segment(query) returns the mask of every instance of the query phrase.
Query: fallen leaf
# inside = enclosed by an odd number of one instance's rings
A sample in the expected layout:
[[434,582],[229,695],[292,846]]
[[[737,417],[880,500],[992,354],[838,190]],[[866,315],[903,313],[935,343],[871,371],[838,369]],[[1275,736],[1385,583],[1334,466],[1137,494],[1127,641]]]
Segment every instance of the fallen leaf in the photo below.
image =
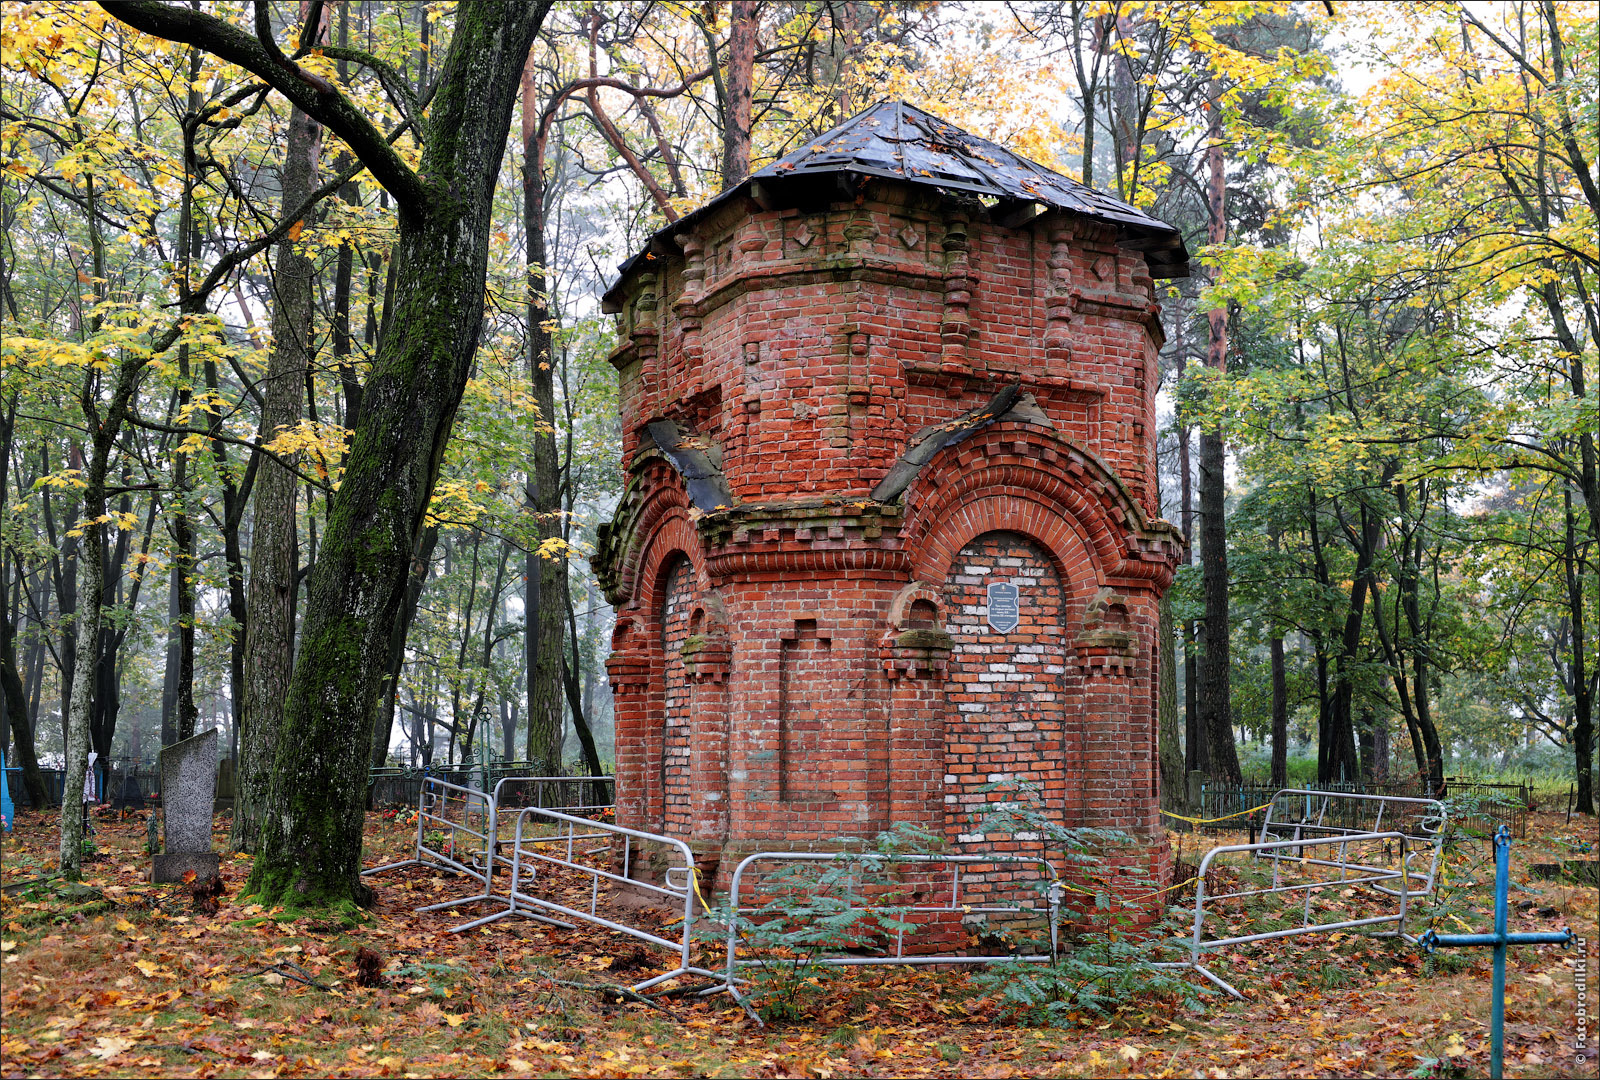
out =
[[108,1061],[122,1053],[133,1045],[133,1041],[114,1037],[101,1036],[96,1039],[96,1045],[88,1050],[90,1054],[104,1061]]

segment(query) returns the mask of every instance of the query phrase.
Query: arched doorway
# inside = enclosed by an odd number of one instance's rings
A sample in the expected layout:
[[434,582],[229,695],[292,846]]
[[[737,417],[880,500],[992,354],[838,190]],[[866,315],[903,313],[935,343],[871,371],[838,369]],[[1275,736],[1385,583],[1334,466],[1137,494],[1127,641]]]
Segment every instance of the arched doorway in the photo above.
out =
[[953,640],[946,683],[945,770],[945,829],[949,840],[975,842],[985,803],[1016,800],[1014,792],[982,790],[1000,779],[1013,780],[1036,790],[1046,810],[1065,824],[1075,824],[1076,785],[1066,783],[1074,756],[1067,737],[1067,619],[1069,595],[1052,558],[1041,546],[1019,533],[998,531],[983,534],[966,544],[953,562],[944,587],[945,628]]
[[659,617],[663,654],[663,698],[661,744],[662,831],[675,835],[688,835],[692,825],[692,802],[690,781],[691,730],[690,723],[690,687],[685,668],[682,648],[689,634],[689,623],[694,596],[695,577],[691,561],[680,556],[667,574]]

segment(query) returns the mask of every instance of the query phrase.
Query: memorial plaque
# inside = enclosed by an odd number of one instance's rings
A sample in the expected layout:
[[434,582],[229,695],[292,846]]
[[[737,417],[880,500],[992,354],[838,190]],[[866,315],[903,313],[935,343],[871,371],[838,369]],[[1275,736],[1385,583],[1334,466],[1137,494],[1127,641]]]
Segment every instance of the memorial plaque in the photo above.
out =
[[987,587],[987,620],[990,626],[999,633],[1009,633],[1015,629],[1019,621],[1019,590],[1015,584],[1008,582],[992,582]]

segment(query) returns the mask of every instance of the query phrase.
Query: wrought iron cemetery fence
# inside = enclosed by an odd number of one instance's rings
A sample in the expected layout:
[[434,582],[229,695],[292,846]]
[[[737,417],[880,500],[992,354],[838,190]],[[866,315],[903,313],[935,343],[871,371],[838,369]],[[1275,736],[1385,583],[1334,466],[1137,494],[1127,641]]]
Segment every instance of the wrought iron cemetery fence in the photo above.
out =
[[590,805],[609,805],[614,803],[614,777],[553,776],[542,774],[534,763],[523,761],[503,761],[460,765],[436,765],[424,770],[389,767],[373,769],[369,774],[369,806],[376,808],[396,805],[413,806],[419,802],[425,776],[435,776],[455,785],[472,787],[487,792],[507,778],[515,777],[536,785],[538,793],[531,803],[520,802],[516,804],[572,809]]

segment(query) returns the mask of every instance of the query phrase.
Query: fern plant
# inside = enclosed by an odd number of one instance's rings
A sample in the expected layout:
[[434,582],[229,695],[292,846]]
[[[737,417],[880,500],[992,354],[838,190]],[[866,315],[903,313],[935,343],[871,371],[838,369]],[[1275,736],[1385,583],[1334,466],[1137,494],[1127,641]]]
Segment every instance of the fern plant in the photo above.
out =
[[760,880],[761,905],[733,913],[725,906],[713,910],[698,935],[706,942],[724,942],[731,919],[742,956],[753,961],[742,969],[749,982],[740,993],[764,1022],[792,1022],[804,1019],[826,983],[838,976],[840,967],[825,961],[848,954],[877,952],[886,939],[915,932],[920,926],[909,919],[911,905],[895,875],[896,856],[926,854],[942,841],[916,826],[898,825],[869,842],[846,839],[856,850],[837,853],[826,861],[786,862]]
[[[1012,782],[999,782],[984,789],[1005,793],[1006,800],[990,804],[977,820],[976,831],[1008,850],[1034,850],[1073,879],[1058,885],[1076,913],[1077,929],[1057,946],[1053,963],[1043,964],[1015,960],[995,964],[975,976],[975,985],[994,997],[1011,1020],[1043,1026],[1069,1026],[1078,1015],[1102,1016],[1142,996],[1162,996],[1197,1005],[1200,991],[1180,973],[1153,966],[1163,950],[1184,933],[1177,916],[1166,912],[1150,926],[1148,905],[1162,905],[1160,887],[1147,874],[1107,863],[1117,849],[1134,845],[1135,839],[1120,830],[1066,826],[1044,808],[1038,790]],[[1131,903],[1122,898],[1131,893],[1138,898]]]

